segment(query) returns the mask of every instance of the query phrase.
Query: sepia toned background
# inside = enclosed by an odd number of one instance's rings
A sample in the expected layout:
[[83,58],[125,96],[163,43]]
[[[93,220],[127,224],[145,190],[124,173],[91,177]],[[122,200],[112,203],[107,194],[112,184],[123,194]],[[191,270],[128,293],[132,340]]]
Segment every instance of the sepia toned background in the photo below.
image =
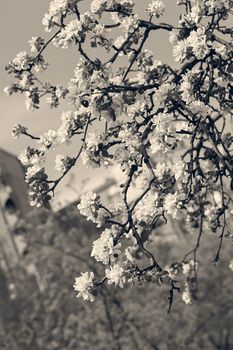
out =
[[[86,303],[76,299],[72,286],[75,277],[84,271],[98,268],[90,256],[92,243],[99,233],[95,227],[79,216],[76,206],[81,189],[94,188],[108,202],[113,201],[116,195],[114,184],[120,177],[116,168],[112,172],[96,169],[94,174],[80,164],[69,178],[63,182],[57,193],[58,200],[63,202],[65,207],[56,213],[42,209],[32,210],[27,205],[27,196],[23,180],[23,172],[16,160],[4,152],[0,153],[0,168],[11,168],[5,175],[13,189],[12,198],[9,189],[0,190],[0,200],[7,198],[5,218],[0,217],[0,235],[5,237],[0,244],[0,350],[177,350],[229,350],[233,349],[233,307],[232,290],[233,274],[226,268],[232,250],[224,246],[224,257],[217,267],[212,266],[212,252],[216,248],[217,237],[209,243],[209,236],[204,234],[203,245],[199,254],[200,263],[204,265],[199,272],[200,299],[194,304],[187,307],[176,294],[172,313],[167,316],[167,286],[163,287],[152,284],[145,286],[140,285],[123,289],[105,288],[94,304]],[[28,144],[28,139],[23,137],[18,140],[11,139],[12,126],[17,123],[27,126],[32,134],[39,135],[45,131],[59,126],[61,112],[70,108],[64,104],[55,109],[49,109],[45,102],[37,112],[26,112],[24,96],[16,95],[9,97],[3,93],[4,87],[10,84],[10,79],[4,71],[4,66],[20,51],[29,49],[27,42],[33,35],[47,38],[51,35],[43,31],[41,20],[49,5],[50,0],[1,0],[0,17],[0,40],[1,44],[0,67],[0,105],[1,111],[0,148],[17,156]],[[158,253],[158,258],[162,263],[183,257],[183,253],[195,241],[195,237],[176,225],[167,225],[165,229],[159,227],[153,247]],[[70,50],[61,50],[52,46],[45,52],[45,58],[50,64],[48,70],[41,74],[41,79],[57,83],[66,84],[72,76],[78,57],[74,48]],[[168,33],[153,33],[147,45],[155,54],[155,58],[174,65],[168,40]],[[176,0],[164,0],[167,9],[162,21],[176,24],[179,15]],[[47,162],[48,171],[51,176],[55,176],[53,156]],[[139,14],[149,1],[135,0]],[[73,143],[68,148],[68,154],[73,155],[79,145]],[[90,1],[84,0],[81,4],[83,10],[87,10]],[[17,225],[12,219],[15,214],[19,215]],[[17,206],[16,211],[9,199],[13,198]],[[112,183],[108,178],[112,176],[116,179]],[[5,238],[4,250],[1,245]],[[74,200],[74,205],[66,205]]]

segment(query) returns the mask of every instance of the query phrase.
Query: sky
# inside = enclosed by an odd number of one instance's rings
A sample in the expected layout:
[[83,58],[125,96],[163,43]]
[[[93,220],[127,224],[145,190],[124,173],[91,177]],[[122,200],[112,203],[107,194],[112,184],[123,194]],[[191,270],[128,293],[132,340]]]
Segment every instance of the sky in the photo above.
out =
[[[3,93],[3,89],[12,81],[10,76],[8,76],[4,69],[5,65],[18,54],[17,53],[24,50],[29,51],[28,41],[31,37],[40,35],[46,39],[52,34],[44,32],[41,22],[44,14],[48,9],[50,0],[1,0],[0,28],[0,40],[1,44],[0,67],[0,107],[1,111],[0,118],[1,122],[0,133],[0,148],[17,155],[28,145],[28,139],[23,137],[18,140],[12,139],[11,134],[12,127],[17,123],[28,127],[31,133],[35,135],[39,135],[49,129],[56,129],[59,125],[59,118],[61,114],[67,107],[63,105],[56,109],[50,109],[44,103],[39,110],[35,112],[28,112],[25,107],[25,100],[24,96],[17,94],[12,96],[8,96]],[[70,51],[59,49],[51,46],[46,52],[45,58],[50,64],[48,70],[41,74],[40,78],[44,81],[48,81],[65,84],[69,81],[76,64],[78,58],[74,49]],[[93,170],[86,170],[80,164],[69,180],[78,191],[82,189],[83,183],[88,178],[94,187],[107,176],[109,176],[109,172],[105,173],[97,169],[93,175]],[[167,33],[161,34],[155,32],[147,46],[154,51],[156,58],[169,63],[172,61],[171,52],[169,46]],[[179,14],[175,0],[165,0],[166,10],[166,15],[160,20],[169,23],[176,23]],[[140,13],[141,9],[149,1],[135,0],[136,6]],[[54,165],[52,158],[49,158],[48,165],[48,172],[54,175],[53,169]],[[83,10],[87,10],[90,2],[87,0],[82,1]],[[73,144],[67,149],[72,154],[77,148],[77,144]],[[66,180],[60,188],[66,187]]]
[[[22,0],[18,1],[12,0],[3,0],[1,4],[1,19],[0,24],[1,46],[0,69],[0,94],[1,116],[0,147],[16,154],[27,144],[27,140],[23,141],[23,138],[18,141],[12,140],[11,135],[12,126],[17,122],[30,127],[32,132],[36,134],[40,134],[48,128],[55,127],[58,123],[59,110],[51,110],[44,105],[39,111],[33,112],[27,112],[25,105],[25,101],[24,96],[17,94],[11,97],[7,96],[3,93],[3,88],[11,82],[11,77],[7,75],[4,69],[5,65],[19,52],[23,50],[29,51],[28,41],[33,36],[37,36],[41,35],[48,38],[48,34],[44,32],[41,22],[43,15],[47,10],[50,1],[46,0],[41,1],[37,0]],[[46,59],[52,63],[44,80],[50,79],[57,82],[62,81],[67,77],[67,71],[64,52],[57,56],[57,49],[54,48],[46,53]],[[60,77],[57,76],[56,68],[58,68]],[[70,67],[71,58],[69,58],[69,62],[67,66]],[[40,78],[44,78],[42,73]],[[56,56],[56,60],[52,59]]]

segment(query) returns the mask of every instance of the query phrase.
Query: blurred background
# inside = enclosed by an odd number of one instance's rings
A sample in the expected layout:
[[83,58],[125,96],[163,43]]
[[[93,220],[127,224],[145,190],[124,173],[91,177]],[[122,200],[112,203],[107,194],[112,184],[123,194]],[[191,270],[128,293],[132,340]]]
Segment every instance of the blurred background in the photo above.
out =
[[[76,298],[72,287],[75,277],[86,270],[101,272],[101,268],[90,257],[93,240],[98,237],[99,230],[80,216],[77,209],[81,189],[95,189],[105,203],[117,200],[117,186],[120,180],[118,169],[113,169],[112,173],[104,173],[100,170],[96,170],[94,175],[80,165],[63,183],[57,195],[53,210],[35,209],[29,207],[23,169],[17,158],[19,151],[28,145],[28,139],[12,140],[11,131],[14,124],[19,123],[28,127],[32,134],[39,135],[50,128],[56,128],[59,124],[59,117],[65,106],[61,105],[58,109],[50,110],[45,104],[36,112],[26,112],[24,98],[18,95],[11,97],[5,96],[2,91],[11,82],[4,71],[4,67],[19,51],[28,50],[27,41],[33,36],[44,35],[41,20],[49,5],[49,0],[39,1],[23,0],[19,1],[5,0],[1,4],[1,19],[0,23],[1,49],[0,64],[1,68],[0,93],[1,115],[0,142],[0,350],[108,350],[141,350],[206,349],[229,350],[233,349],[233,301],[232,292],[233,272],[228,268],[232,247],[228,244],[223,247],[221,263],[214,267],[212,263],[213,253],[218,245],[218,238],[216,234],[205,232],[202,247],[199,252],[199,292],[193,305],[185,305],[178,294],[175,297],[172,312],[167,316],[168,296],[168,286],[158,286],[153,284],[129,286],[123,290],[105,286],[94,303],[85,302]],[[195,242],[195,236],[184,230],[182,225],[172,223],[158,229],[152,246],[162,264],[179,261]],[[46,58],[51,64],[43,79],[66,84],[70,78],[77,61],[77,56],[68,53],[53,47],[47,51]],[[173,59],[161,36],[158,41],[151,41],[157,59],[169,62]],[[175,1],[167,0],[167,14],[163,21],[176,22],[179,15]],[[49,173],[53,175],[54,164],[49,159],[48,166]],[[71,155],[78,146],[72,144],[69,148]],[[139,9],[142,2],[138,1]]]

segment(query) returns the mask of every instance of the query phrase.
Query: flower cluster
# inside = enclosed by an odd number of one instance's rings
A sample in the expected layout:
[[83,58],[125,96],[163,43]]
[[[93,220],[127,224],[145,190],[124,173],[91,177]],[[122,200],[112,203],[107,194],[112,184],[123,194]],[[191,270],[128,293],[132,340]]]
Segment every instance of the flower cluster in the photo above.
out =
[[118,228],[113,226],[111,229],[105,229],[102,233],[99,239],[98,239],[93,242],[93,246],[91,254],[96,260],[97,261],[101,262],[106,265],[110,263],[110,259],[115,257],[122,252],[118,249],[122,246],[119,242],[116,246],[114,243],[114,239],[118,232]]
[[152,190],[146,195],[144,197],[136,207],[134,211],[134,215],[135,219],[138,223],[142,223],[143,222],[147,224],[152,222],[155,216],[158,211],[158,193]]
[[31,56],[25,51],[21,51],[23,52],[19,52],[16,56],[11,62],[10,65],[12,65],[15,69],[17,71],[28,70],[26,69],[30,68],[30,67],[34,60],[32,56]]
[[134,4],[135,3],[131,0],[119,0],[121,1],[115,0],[93,0],[91,3],[90,9],[93,14],[97,14],[101,17],[102,13],[106,11],[112,12],[111,11],[115,12],[114,10],[117,10],[117,6],[120,6],[121,10],[120,14],[116,11],[116,14],[112,14],[112,18],[115,19],[118,15],[123,17],[127,14],[131,14]]
[[95,193],[94,194],[91,190],[85,194],[84,193],[81,197],[80,203],[77,206],[81,214],[87,218],[87,220],[90,220],[100,226],[104,223],[106,218],[109,217],[109,214],[103,206],[100,201],[100,197]]
[[31,48],[31,52],[39,52],[45,44],[45,42],[43,38],[39,37],[32,37],[32,39],[28,41],[29,44]]
[[99,15],[107,9],[107,6],[109,2],[112,6],[114,2],[113,1],[101,0],[93,0],[91,4],[91,7],[90,8],[92,13],[96,14],[100,14]]
[[166,195],[164,202],[164,209],[167,213],[168,214],[173,215],[171,216],[175,219],[180,219],[182,214],[182,204],[184,199],[184,195],[181,193],[179,193],[175,192],[174,194],[170,193]]
[[109,269],[106,269],[105,273],[108,281],[108,284],[115,284],[115,285],[120,287],[123,288],[126,281],[126,279],[124,275],[124,270],[120,265],[116,264],[112,266],[111,265]]
[[[103,136],[95,133],[89,133],[86,139],[85,148],[82,154],[82,158],[83,164],[87,167],[92,167],[94,168],[102,166],[106,167],[110,165],[111,163],[112,156],[108,152],[108,150],[106,146],[105,148],[105,141]],[[107,142],[106,145],[107,146]]]
[[47,207],[49,199],[51,199],[50,195],[47,194],[49,187],[47,181],[47,176],[45,173],[44,162],[45,164],[45,156],[43,152],[37,150],[30,147],[28,147],[19,155],[19,159],[26,168],[25,180],[28,184],[30,189],[29,193],[30,199],[30,205],[38,207],[42,205]]
[[165,6],[162,0],[153,0],[149,5],[146,11],[150,16],[154,16],[159,17],[163,15],[165,10]]
[[191,274],[193,271],[197,266],[197,262],[195,262],[195,261],[191,259],[190,261],[186,261],[182,263],[182,272],[185,274]]
[[51,31],[51,30],[55,25],[59,25],[62,18],[63,17],[70,13],[75,6],[80,0],[54,0],[50,2],[49,11],[49,12],[45,14],[43,18],[42,23],[45,27],[46,32],[47,31]]
[[78,292],[77,297],[80,297],[84,299],[84,300],[88,300],[92,302],[93,302],[95,298],[92,292],[94,285],[94,276],[93,272],[84,272],[86,273],[82,273],[80,277],[75,278],[74,290]]
[[[153,243],[161,234],[160,226],[179,220],[179,227],[197,237],[197,246],[189,250],[188,260],[178,264],[177,270],[184,273],[186,282],[182,298],[187,305],[195,298],[196,256],[204,230],[219,233],[220,240],[219,247],[213,260],[218,261],[230,216],[228,212],[233,210],[232,201],[228,193],[233,189],[232,124],[232,72],[233,62],[231,38],[233,33],[226,20],[232,18],[233,1],[229,0],[209,0],[179,1],[180,18],[177,24],[162,23],[158,20],[165,12],[165,6],[162,0],[154,0],[145,5],[146,16],[141,17],[133,0],[92,0],[86,12],[82,12],[81,0],[52,0],[43,21],[46,31],[54,31],[47,42],[41,37],[33,37],[29,42],[31,53],[21,51],[5,69],[16,79],[5,91],[8,95],[23,93],[26,98],[26,106],[29,111],[38,109],[43,98],[52,109],[58,107],[63,99],[70,103],[69,109],[61,114],[60,123],[56,130],[46,130],[39,136],[31,135],[26,127],[15,125],[12,134],[14,138],[24,135],[35,141],[36,148],[28,147],[19,157],[26,168],[26,179],[30,188],[31,204],[49,206],[48,202],[65,175],[81,160],[86,167],[107,169],[117,165],[122,174],[117,181],[113,190],[117,201],[105,204],[96,193],[90,192],[82,195],[78,207],[80,213],[99,227],[104,227],[101,235],[94,241],[91,254],[97,261],[105,265],[105,276],[98,280],[92,273],[85,273],[76,279],[75,287],[80,297],[93,301],[96,288],[105,282],[122,287],[128,282],[161,284],[166,280],[170,286],[170,297],[176,289],[174,278],[176,268],[167,273],[157,260]],[[76,66],[66,86],[43,81],[36,75],[48,67],[42,55],[50,44],[66,49],[76,47],[78,55]],[[155,53],[148,49],[159,32],[168,32],[175,64],[158,61]],[[45,173],[46,158],[51,150],[56,151],[61,144],[63,148],[69,143],[77,140],[78,148],[73,158],[61,153],[55,156],[55,169],[60,173],[58,179],[50,181]]]
[[[62,112],[61,119],[62,123],[57,131],[57,139],[59,144],[67,143],[78,129],[81,127],[82,129],[82,120],[78,114],[72,111]],[[81,116],[84,117],[86,116]]]
[[196,30],[192,30],[187,38],[178,40],[178,38],[174,40],[174,36],[172,35],[170,40],[174,44],[173,49],[173,54],[176,62],[182,62],[186,59],[188,59],[193,56],[194,56],[198,59],[204,59],[209,52],[211,50],[209,49],[207,39],[204,27],[200,27]]
[[63,174],[64,173],[70,169],[70,167],[72,167],[75,160],[74,158],[70,158],[69,156],[66,156],[59,154],[56,156],[55,163],[55,170]]

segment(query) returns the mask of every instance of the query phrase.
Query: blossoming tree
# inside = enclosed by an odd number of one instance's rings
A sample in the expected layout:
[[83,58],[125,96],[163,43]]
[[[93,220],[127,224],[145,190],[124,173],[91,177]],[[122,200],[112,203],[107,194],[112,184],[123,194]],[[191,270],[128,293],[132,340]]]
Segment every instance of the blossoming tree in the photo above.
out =
[[[137,14],[134,8],[138,1],[128,0],[95,0],[91,1],[73,0],[52,0],[42,22],[47,32],[53,32],[47,41],[40,37],[33,37],[29,42],[32,53],[20,52],[6,67],[7,72],[16,78],[16,82],[5,89],[7,94],[22,93],[26,95],[26,108],[31,111],[39,108],[41,99],[46,98],[50,107],[57,107],[62,99],[68,99],[71,107],[61,115],[61,126],[56,130],[47,130],[42,136],[32,135],[25,126],[15,125],[12,137],[27,136],[35,141],[35,148],[29,147],[18,157],[27,168],[26,180],[30,188],[31,205],[47,206],[61,180],[81,160],[85,166],[108,168],[116,164],[120,165],[125,179],[119,187],[119,202],[106,206],[97,194],[90,192],[83,194],[78,208],[80,213],[104,229],[99,238],[93,243],[92,256],[106,267],[105,276],[97,276],[92,272],[85,272],[75,280],[74,287],[80,297],[92,301],[103,283],[113,284],[122,287],[127,283],[140,282],[169,283],[169,311],[175,290],[180,290],[174,275],[180,271],[190,274],[183,295],[184,302],[190,303],[197,275],[197,253],[203,234],[209,231],[216,232],[219,239],[213,257],[214,263],[218,262],[224,238],[231,235],[228,229],[232,209],[233,169],[231,122],[233,57],[231,40],[233,31],[228,24],[232,20],[233,4],[232,0],[180,0],[177,4],[180,8],[180,19],[176,26],[159,21],[166,10],[162,0],[154,0],[150,3],[145,3],[145,13]],[[184,256],[182,260],[171,266],[161,266],[156,253],[149,248],[158,227],[172,220],[178,221],[197,236],[196,243]],[[78,62],[68,86],[43,83],[37,75],[49,66],[44,58],[49,44],[66,50],[73,45],[79,52]],[[166,45],[171,45],[175,62],[173,66],[159,61],[145,46],[154,33],[162,31],[169,32],[169,41]],[[61,173],[57,180],[50,180],[46,174],[45,161],[47,154],[59,145],[78,140],[82,145],[75,156],[57,154],[54,167]],[[131,194],[135,187],[140,193],[132,199]],[[83,3],[88,4],[89,12],[82,11]]]

